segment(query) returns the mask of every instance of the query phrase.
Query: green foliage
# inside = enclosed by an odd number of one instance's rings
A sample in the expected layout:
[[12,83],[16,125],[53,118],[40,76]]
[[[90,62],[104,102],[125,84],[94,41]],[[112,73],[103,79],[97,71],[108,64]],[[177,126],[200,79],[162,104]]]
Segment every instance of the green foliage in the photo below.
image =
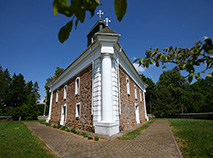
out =
[[[209,38],[204,40],[204,43],[200,42],[201,41],[196,42],[192,48],[184,48],[186,49],[180,48],[174,48],[171,46],[168,48],[164,48],[162,52],[158,48],[154,49],[153,50],[151,46],[150,48],[151,49],[146,51],[146,57],[144,58],[139,58],[134,61],[139,63],[139,65],[143,65],[144,67],[148,68],[150,64],[154,64],[158,67],[159,67],[161,63],[163,67],[162,69],[164,70],[166,68],[165,63],[172,63],[176,65],[174,68],[178,71],[185,70],[188,74],[188,81],[191,82],[191,80],[192,82],[194,75],[196,79],[200,79],[200,73],[204,73],[205,71],[213,68],[213,60],[212,56],[213,52],[213,47],[212,40]],[[205,68],[203,71],[195,73],[195,66],[200,66],[201,64],[205,64]],[[213,76],[213,72],[212,73],[205,75],[208,77],[212,77]]]
[[95,141],[99,141],[99,137],[97,136],[94,137]]
[[60,29],[58,37],[59,41],[62,43],[67,40],[72,29],[74,19],[76,19],[75,22],[75,28],[77,28],[78,22],[79,20],[82,24],[84,22],[86,15],[86,11],[88,11],[91,13],[91,17],[95,16],[94,15],[95,10],[98,5],[102,5],[101,4],[99,0],[71,0],[71,4],[67,1],[69,0],[54,0],[53,3],[53,11],[55,16],[58,13],[62,14],[70,18],[72,18],[73,19]]
[[58,124],[56,127],[57,129],[58,127],[58,129],[62,127],[62,126]]
[[84,135],[85,138],[89,137],[87,136],[89,135]]
[[80,135],[80,132],[78,131],[75,133],[78,135]]
[[180,145],[181,143],[181,147],[180,149],[184,157],[213,157],[213,121],[211,120],[203,120],[185,119],[169,119],[170,122],[174,128],[173,129],[174,135],[178,138],[177,141]]
[[126,12],[127,6],[127,0],[114,0],[114,7],[117,18],[119,22],[121,21],[124,16]]
[[88,137],[88,140],[93,140],[93,137]]
[[76,129],[75,128],[71,128],[71,130],[70,131],[74,133],[76,132]]
[[53,128],[57,128],[57,125],[53,125]]
[[[67,17],[71,18],[71,20],[64,26],[60,29],[58,36],[59,41],[62,43],[67,40],[73,27],[74,19],[75,21],[75,29],[76,29],[78,25],[78,21],[80,21],[82,23],[84,22],[86,15],[86,11],[89,11],[92,17],[94,16],[95,12],[97,6],[101,5],[101,2],[98,0],[71,0],[69,3],[68,0],[54,0],[53,3],[53,11],[54,15],[58,14],[59,13],[64,15]],[[127,9],[127,0],[114,0],[114,7],[117,18],[119,22],[121,21],[125,14]]]
[[33,136],[31,131],[26,127],[26,125],[19,121],[8,121],[6,122],[0,122],[0,157],[5,158],[9,158],[14,157],[18,158],[29,157],[27,158],[35,157],[56,158],[57,156],[50,153],[45,146],[46,145],[35,136]]
[[206,77],[205,79],[199,79],[194,83],[190,85],[187,81],[177,70],[173,69],[173,70],[164,71],[160,76],[158,81],[155,85],[151,79],[145,77],[145,76],[141,75],[141,78],[149,85],[147,89],[146,96],[146,103],[148,112],[150,112],[150,103],[151,105],[151,112],[157,117],[170,117],[176,114],[180,114],[183,110],[184,113],[213,112],[213,103],[212,99],[210,99],[213,93],[213,78]]
[[[37,101],[40,97],[38,83],[36,82],[34,83],[30,80],[27,84],[25,80],[24,81],[24,77],[22,74],[16,75],[15,73],[11,79],[8,69],[7,68],[4,72],[1,66],[0,67],[0,107],[2,115],[8,115],[13,116],[14,121],[20,119],[18,118],[25,119],[37,119],[38,113],[38,111],[36,103]],[[28,108],[31,107],[32,109]]]
[[84,136],[88,134],[85,132],[81,132],[80,136],[81,135]]
[[67,126],[63,126],[62,128],[61,126],[61,130],[66,130],[67,128]]
[[120,137],[117,139],[124,140],[130,140],[135,138],[139,135],[140,135],[142,131],[149,127],[154,121],[150,121],[149,124],[143,125],[142,127],[138,128],[135,130],[126,134],[121,137]]
[[58,77],[60,76],[60,74],[65,70],[62,68],[57,67],[53,76],[54,77],[50,77],[46,79],[46,82],[44,88],[45,86],[46,94],[46,99],[45,97],[47,106],[46,110],[47,108],[46,113],[47,115],[48,113],[48,111],[49,107],[48,109],[50,102],[50,87],[49,89],[48,84],[54,80]]

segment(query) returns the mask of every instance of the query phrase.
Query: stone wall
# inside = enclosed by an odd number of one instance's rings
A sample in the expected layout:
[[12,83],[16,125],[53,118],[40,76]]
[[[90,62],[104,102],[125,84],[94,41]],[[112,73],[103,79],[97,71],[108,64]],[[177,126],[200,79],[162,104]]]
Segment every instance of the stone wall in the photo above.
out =
[[[135,103],[139,105],[139,113],[140,123],[144,122],[145,120],[145,115],[143,97],[143,92],[141,89],[141,93],[142,101],[140,101],[140,89],[134,82],[125,72],[120,66],[119,68],[120,87],[120,104],[121,108],[120,119],[120,130],[124,130],[134,126],[137,125],[136,119],[135,108]],[[127,94],[127,89],[126,78],[128,77],[130,85],[130,95]],[[135,95],[134,86],[136,86],[137,92],[137,99],[135,99]]]
[[[60,123],[61,115],[61,111],[62,105],[66,104],[67,105],[67,109],[66,120],[65,125],[69,127],[74,127],[77,129],[79,129],[91,131],[93,128],[93,119],[91,111],[92,101],[92,65],[89,66],[89,67],[85,69],[76,76],[68,81],[66,84],[62,85],[59,89],[58,102],[56,102],[56,92],[57,90],[53,92],[52,109],[50,122],[54,124],[58,124]],[[75,95],[75,81],[77,77],[80,77],[80,90],[79,95]],[[80,109],[81,113],[79,119],[76,119],[76,104],[80,102]],[[67,96],[65,101],[64,99],[64,86],[67,85]]]

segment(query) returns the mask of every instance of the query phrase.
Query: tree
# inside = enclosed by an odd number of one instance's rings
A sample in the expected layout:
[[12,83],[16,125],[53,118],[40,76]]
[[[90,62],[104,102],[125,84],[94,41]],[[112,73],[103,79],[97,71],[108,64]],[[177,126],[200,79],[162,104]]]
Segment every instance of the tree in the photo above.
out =
[[145,97],[146,101],[146,105],[147,113],[150,113],[151,115],[152,111],[152,105],[157,96],[156,95],[157,91],[156,90],[156,85],[153,81],[153,80],[147,77],[146,78],[143,74],[141,75],[140,76],[145,83],[149,85],[148,86],[146,89]]
[[[176,65],[174,68],[178,71],[182,71],[183,70],[187,72],[188,72],[188,81],[191,82],[191,80],[192,82],[194,75],[196,79],[200,79],[200,73],[204,73],[207,70],[209,70],[213,68],[213,58],[212,56],[213,52],[213,48],[212,39],[208,38],[204,40],[204,45],[201,41],[196,42],[192,48],[184,48],[186,49],[174,47],[174,49],[171,45],[169,48],[164,48],[163,51],[159,50],[158,48],[154,49],[153,50],[151,46],[150,49],[151,50],[147,50],[145,56],[146,54],[145,58],[138,58],[133,62],[138,62],[140,66],[144,66],[144,67],[148,68],[150,64],[154,64],[158,67],[159,67],[161,63],[163,66],[163,70],[166,68],[165,63],[172,63]],[[206,67],[203,71],[195,73],[195,66],[199,66],[204,63]],[[206,75],[208,77],[213,77],[213,72]]]
[[[60,29],[58,36],[59,41],[62,43],[67,40],[73,27],[74,20],[75,18],[75,29],[77,28],[79,20],[82,24],[84,22],[86,14],[86,11],[89,11],[91,13],[91,17],[93,17],[97,6],[101,5],[101,2],[98,0],[72,0],[70,1],[71,3],[68,2],[68,0],[54,0],[53,3],[53,12],[55,16],[58,13],[62,14],[72,19],[71,21],[70,21],[64,26]],[[127,6],[127,0],[114,0],[114,7],[115,11],[118,21],[121,21],[124,16],[126,12]]]
[[[65,70],[63,68],[57,67],[53,76],[54,77],[50,77],[46,79],[45,87],[46,91],[46,97],[47,101],[46,99],[47,110],[48,108],[48,107],[50,103],[50,91],[49,93],[50,89],[48,86],[48,84],[54,80],[58,77],[60,76],[60,74]],[[49,111],[45,111],[47,112]]]
[[26,104],[25,102],[23,106],[24,108],[24,112],[23,110],[24,115],[24,119],[27,120],[36,120],[38,115],[38,108],[36,102],[37,101],[36,94],[33,92],[28,96]]
[[33,93],[34,93],[36,97],[36,101],[38,101],[40,98],[39,89],[38,82],[36,81],[33,86]]
[[10,83],[9,99],[7,105],[7,107],[17,107],[22,106],[25,101],[26,97],[26,93],[25,88],[26,84],[24,78],[25,77],[21,74],[18,75],[14,74],[12,80],[11,85]]

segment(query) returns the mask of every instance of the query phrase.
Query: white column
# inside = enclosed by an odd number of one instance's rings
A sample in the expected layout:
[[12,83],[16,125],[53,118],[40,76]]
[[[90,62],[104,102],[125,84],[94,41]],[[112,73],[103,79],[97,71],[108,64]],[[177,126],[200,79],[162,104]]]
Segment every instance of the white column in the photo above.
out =
[[112,92],[112,60],[110,54],[105,53],[103,54],[102,55],[102,122],[113,122],[113,109]]
[[50,103],[49,108],[49,114],[47,119],[46,122],[49,122],[51,118],[51,115],[52,105],[53,91],[51,91]]
[[149,120],[149,119],[147,115],[146,105],[145,96],[145,92],[143,92],[144,105],[145,117],[148,122]]

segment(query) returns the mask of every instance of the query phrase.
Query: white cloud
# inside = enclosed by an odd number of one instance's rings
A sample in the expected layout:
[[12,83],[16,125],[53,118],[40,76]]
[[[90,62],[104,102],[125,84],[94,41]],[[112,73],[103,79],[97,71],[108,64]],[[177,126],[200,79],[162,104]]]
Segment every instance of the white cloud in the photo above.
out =
[[134,57],[131,59],[135,60],[138,58]]
[[205,36],[202,38],[207,39],[210,37]]
[[140,66],[138,65],[140,64],[134,63],[133,64],[133,65],[137,71],[141,73],[144,72],[145,72],[146,69]]

